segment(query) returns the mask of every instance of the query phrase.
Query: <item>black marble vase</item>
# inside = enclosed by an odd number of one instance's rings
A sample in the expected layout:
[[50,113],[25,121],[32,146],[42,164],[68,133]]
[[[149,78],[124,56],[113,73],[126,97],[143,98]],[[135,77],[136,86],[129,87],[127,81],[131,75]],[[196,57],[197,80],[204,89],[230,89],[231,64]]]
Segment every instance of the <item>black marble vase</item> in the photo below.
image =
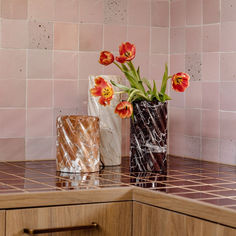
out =
[[133,118],[130,119],[131,126],[130,131],[130,172],[157,172],[165,174],[167,169],[167,164],[166,160],[167,156],[167,102],[163,103],[156,100],[151,102],[147,101],[139,101],[133,102]]

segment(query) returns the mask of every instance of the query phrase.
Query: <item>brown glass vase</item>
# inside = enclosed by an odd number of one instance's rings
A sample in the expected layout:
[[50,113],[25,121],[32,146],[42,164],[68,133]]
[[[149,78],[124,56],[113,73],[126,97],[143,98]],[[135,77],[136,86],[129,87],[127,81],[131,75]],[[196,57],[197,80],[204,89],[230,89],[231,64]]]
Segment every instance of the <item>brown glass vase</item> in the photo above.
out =
[[167,106],[167,102],[151,101],[153,102],[145,101],[137,101],[133,103],[133,118],[130,119],[131,126],[130,131],[130,172],[153,172],[166,173],[167,167]]

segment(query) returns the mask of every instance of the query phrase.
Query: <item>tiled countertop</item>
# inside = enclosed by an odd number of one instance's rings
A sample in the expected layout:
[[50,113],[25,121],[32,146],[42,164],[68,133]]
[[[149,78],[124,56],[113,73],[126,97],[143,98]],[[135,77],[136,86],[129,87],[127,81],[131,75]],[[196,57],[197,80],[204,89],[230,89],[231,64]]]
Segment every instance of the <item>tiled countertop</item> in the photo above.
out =
[[162,175],[154,173],[129,173],[128,158],[123,158],[122,166],[112,167],[106,167],[98,173],[70,174],[56,172],[56,165],[55,161],[0,162],[0,196],[4,194],[11,194],[39,192],[65,192],[84,189],[103,189],[134,186],[160,192],[192,199],[212,204],[236,211],[236,167],[232,166],[224,165],[177,157],[169,156],[168,161],[168,168],[167,175]]

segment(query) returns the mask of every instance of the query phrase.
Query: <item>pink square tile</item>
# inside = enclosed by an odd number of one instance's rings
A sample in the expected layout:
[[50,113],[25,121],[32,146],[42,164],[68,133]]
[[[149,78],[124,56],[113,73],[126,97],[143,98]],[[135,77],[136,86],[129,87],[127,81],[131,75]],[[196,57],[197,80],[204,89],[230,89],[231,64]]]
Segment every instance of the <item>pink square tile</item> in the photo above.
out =
[[[79,55],[79,80],[84,80],[88,79],[88,76],[91,75],[96,75],[103,74],[104,68],[105,66],[102,65],[98,63],[99,57],[99,53],[93,53],[95,52],[88,53],[84,52],[80,52]],[[111,74],[117,74],[114,72],[118,71],[118,68],[114,67],[116,66],[112,64],[113,65],[108,66],[108,68],[113,68],[111,69],[115,71]]]
[[236,58],[236,53],[221,53],[220,58],[220,80],[223,81],[235,81],[236,77],[236,68],[235,64]]
[[26,0],[1,0],[1,15],[3,18],[16,19],[25,19],[27,18],[27,14],[28,4],[27,6],[28,1]]
[[53,113],[51,109],[28,109],[27,112],[27,137],[43,137],[52,136],[52,132],[53,126],[52,128],[53,120]]
[[[54,81],[54,106],[57,107],[71,108],[76,106],[78,105],[77,92],[77,81],[55,80],[57,81]],[[87,90],[86,92],[88,92]]]
[[1,39],[2,47],[5,48],[19,48],[24,49],[22,48],[27,48],[28,44],[28,38],[27,23],[26,21],[12,20],[5,20],[3,19],[1,23],[2,35]]
[[219,53],[203,53],[202,56],[202,75],[203,81],[219,81],[219,76],[220,60]]
[[[137,53],[134,60],[133,59],[133,63],[135,67],[136,68],[140,67],[140,73],[141,77],[144,77],[150,79],[149,74],[149,55],[147,54],[143,54]],[[124,77],[124,76],[125,75],[121,76]],[[117,69],[118,71],[118,68]]]
[[171,107],[169,110],[169,115],[168,113],[169,119],[169,132],[173,134],[179,134],[184,135],[185,127],[185,110],[183,108],[179,108]]
[[236,121],[235,123],[236,117],[236,113],[234,112],[226,112],[222,111],[221,113],[220,111],[220,138],[223,139],[231,139],[236,140],[236,131],[235,133],[236,127]]
[[236,8],[236,2],[233,0],[224,0],[222,1],[221,2],[221,21],[225,22],[226,21],[236,21],[236,14],[235,16]]
[[220,106],[221,110],[230,111],[236,111],[236,92],[235,94],[236,88],[236,83],[234,82],[221,82],[220,89]]
[[80,24],[79,27],[79,50],[82,51],[98,51],[102,49],[103,35],[103,25],[97,24]]
[[203,137],[212,138],[218,138],[219,136],[219,112],[217,111],[206,110],[202,110],[202,135]]
[[28,14],[31,19],[49,20],[53,20],[54,18],[54,0],[28,0]]
[[137,0],[131,0],[127,1],[127,15],[128,25],[140,25],[138,26],[144,25],[149,26],[150,24],[150,3],[149,1]]
[[0,160],[3,161],[21,161],[25,160],[25,139],[23,138],[1,138],[0,141]]
[[[149,64],[149,68],[150,74],[148,78],[148,79],[153,80],[162,80],[163,75],[165,70],[165,64],[168,63],[168,55],[164,55],[152,54],[150,55]],[[142,70],[143,65],[139,65],[142,67],[140,69]]]
[[185,55],[183,54],[180,54],[176,55],[170,55],[170,74],[172,75],[176,73],[185,71]]
[[169,154],[179,156],[184,156],[185,154],[185,148],[182,148],[186,146],[185,143],[185,137],[183,135],[177,134],[171,134],[170,132],[168,146],[169,150]]
[[97,1],[91,0],[80,0],[79,3],[79,19],[80,23],[103,23],[104,15],[104,1],[102,0],[95,0]]
[[220,162],[223,163],[232,165],[236,165],[236,160],[235,156],[236,150],[236,142],[233,140],[220,140]]
[[78,59],[78,54],[75,52],[54,52],[54,74],[54,78],[67,79],[77,79],[78,77],[78,64],[79,66]]
[[55,23],[54,26],[54,49],[59,50],[77,50],[78,48],[78,26],[77,24],[69,23]]
[[26,77],[26,52],[22,50],[0,50],[0,78],[6,79],[15,78],[13,79],[20,78],[22,79]]
[[187,25],[200,25],[202,20],[202,0],[186,0],[186,21]]
[[185,112],[185,134],[191,136],[200,136],[200,119],[201,113],[200,109],[186,109]]
[[220,94],[219,90],[220,86],[220,83],[218,82],[202,82],[202,108],[216,110],[220,109],[219,108]]
[[17,79],[18,80],[0,80],[0,95],[1,93],[0,100],[0,107],[25,107],[26,87],[26,81]]
[[188,53],[197,52],[201,52],[201,38],[202,40],[201,33],[201,27],[188,27],[190,28],[186,28],[185,34],[186,40],[186,52]]
[[185,98],[185,94],[177,92],[172,89],[170,89],[169,96],[171,97],[171,101],[170,99],[169,103],[171,107],[176,107],[183,108],[185,103],[184,102]]
[[219,25],[209,25],[207,26],[203,26],[203,51],[206,52],[218,52],[219,50],[219,38],[220,34],[219,32],[220,28]]
[[127,28],[126,26],[105,24],[107,25],[104,25],[104,49],[108,51],[118,51],[120,46],[122,42],[126,42],[126,38]]
[[25,135],[25,127],[26,113],[25,109],[0,109],[0,136],[3,138],[15,138],[24,137]]
[[151,4],[151,24],[152,26],[167,27],[169,26],[169,2],[165,1],[152,1]]
[[214,139],[202,138],[202,160],[206,161],[215,162],[219,162],[219,143],[218,139]]
[[157,53],[168,54],[168,45],[169,39],[168,41],[169,36],[169,32],[168,28],[156,28],[152,27],[151,30],[152,31],[151,36],[151,52],[153,53]]
[[52,76],[52,52],[43,50],[29,50],[28,55],[28,77],[31,78],[51,78]]
[[171,1],[170,4],[170,22],[171,26],[185,26],[186,18],[185,1],[186,0],[181,0],[179,1]]
[[42,160],[55,159],[55,156],[53,156],[53,148],[55,145],[55,139],[52,137],[48,137],[44,138],[30,138],[26,140],[26,160]]
[[88,113],[88,79],[86,80],[79,80],[78,91],[78,114],[87,115]]
[[184,136],[185,138],[185,148],[183,148],[184,150],[184,156],[187,157],[198,159],[202,158],[201,157],[201,142],[200,137],[194,137],[188,136]]
[[236,43],[235,45],[236,37],[236,22],[225,22],[221,24],[220,44],[220,48],[222,52],[225,52],[236,51]]
[[204,0],[202,1],[203,7],[203,23],[205,24],[216,23],[220,21],[220,0],[210,0],[204,1]]
[[173,53],[184,53],[185,51],[185,28],[172,28],[170,31],[170,52]]
[[79,4],[78,0],[55,0],[55,19],[56,21],[71,22],[78,22],[79,8]]
[[191,83],[189,87],[187,89],[185,93],[185,103],[187,108],[201,108],[202,96],[202,91],[201,86],[202,88],[201,82],[195,81],[191,81]]
[[137,52],[141,53],[145,53],[149,52],[150,42],[150,28],[146,27],[133,26],[129,26],[127,29],[128,37],[128,41],[134,44],[135,44]]
[[28,80],[27,93],[27,106],[30,107],[51,107],[52,105],[52,101],[53,85],[53,81],[51,80]]

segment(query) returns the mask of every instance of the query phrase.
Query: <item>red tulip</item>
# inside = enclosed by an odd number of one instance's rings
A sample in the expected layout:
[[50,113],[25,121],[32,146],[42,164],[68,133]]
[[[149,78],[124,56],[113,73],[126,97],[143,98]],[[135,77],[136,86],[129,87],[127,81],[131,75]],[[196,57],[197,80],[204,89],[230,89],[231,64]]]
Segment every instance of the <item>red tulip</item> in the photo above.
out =
[[177,73],[172,76],[172,87],[175,91],[180,92],[184,92],[187,87],[189,86],[189,82],[190,76],[188,74],[181,72]]
[[134,59],[136,51],[135,45],[128,42],[124,43],[121,44],[123,45],[120,45],[119,49],[120,57],[116,57],[116,60],[121,63],[124,63],[126,61],[132,61],[130,60]]
[[121,102],[117,105],[115,109],[115,113],[116,113],[122,118],[128,118],[132,115],[133,111],[133,107],[131,103],[126,101],[122,101],[124,102]]
[[102,51],[100,54],[99,63],[106,66],[110,64],[114,61],[114,57],[113,54],[107,51]]
[[110,101],[112,100],[114,93],[114,91],[110,83],[105,80],[101,77],[96,77],[95,80],[95,87],[91,89],[90,90],[91,95],[94,96],[100,96],[99,103],[104,106],[109,105],[110,105]]

